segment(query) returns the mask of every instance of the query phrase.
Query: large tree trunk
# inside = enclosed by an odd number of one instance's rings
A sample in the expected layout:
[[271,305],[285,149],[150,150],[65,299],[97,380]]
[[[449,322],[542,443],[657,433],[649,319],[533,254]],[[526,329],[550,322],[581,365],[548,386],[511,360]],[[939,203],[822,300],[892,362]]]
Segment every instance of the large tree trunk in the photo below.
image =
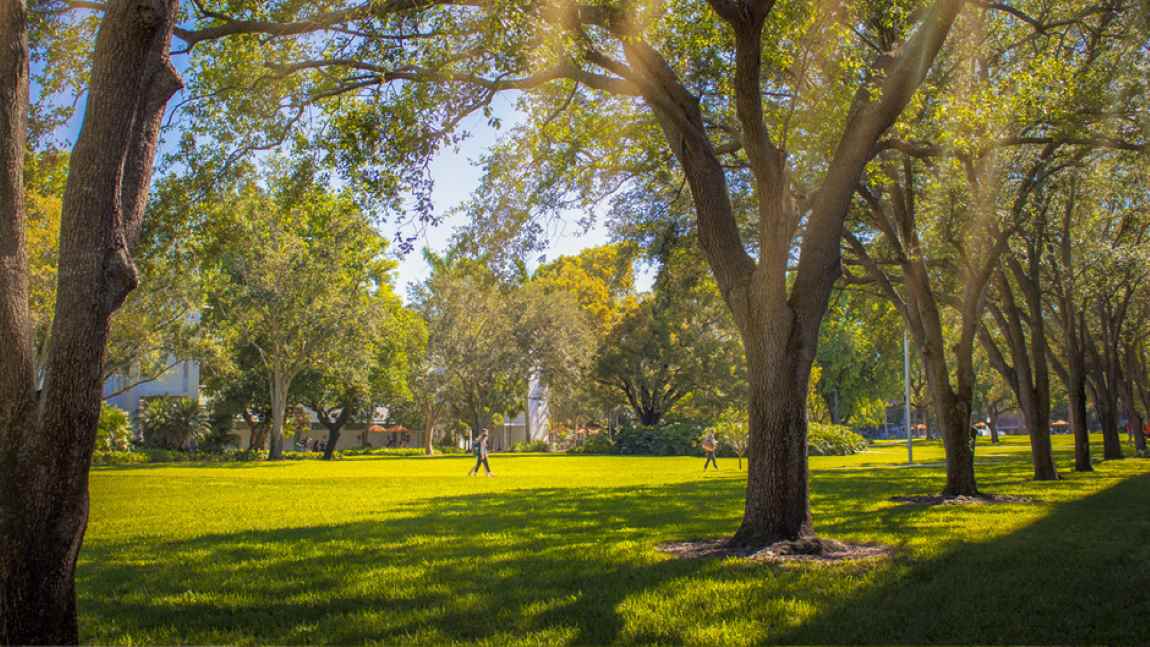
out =
[[291,379],[284,370],[273,369],[270,382],[271,422],[270,435],[270,444],[268,460],[279,460],[283,458],[283,452],[284,440],[283,435],[286,413],[288,392],[290,388]]
[[[953,388],[946,356],[941,314],[929,282],[929,276],[924,261],[918,257],[904,263],[904,279],[909,297],[907,310],[913,313],[910,328],[919,346],[928,388],[936,418],[941,428],[946,458],[947,481],[943,494],[947,496],[975,496],[979,494],[974,472],[974,437],[971,432],[971,421],[973,390],[973,340],[957,344],[955,351],[958,388]],[[964,308],[964,341],[968,334],[967,330],[973,323]],[[975,297],[966,295],[967,304]]]
[[[0,189],[0,339],[5,343],[0,359],[0,560],[0,643],[76,642],[74,603],[67,600],[67,591],[54,595],[37,587],[39,564],[26,564],[24,550],[35,550],[35,530],[25,527],[24,514],[36,514],[21,505],[24,495],[20,468],[32,467],[19,455],[27,435],[36,434],[36,367],[29,314],[28,264],[26,246],[23,172],[28,98],[29,55],[24,0],[6,0],[0,3]],[[52,629],[54,620],[61,623],[59,629]],[[63,564],[69,572],[72,565]]]
[[807,385],[813,351],[802,351],[798,337],[765,325],[743,335],[748,366],[749,390],[749,436],[747,486],[743,521],[734,538],[735,543],[750,546],[760,546],[783,540],[793,540],[813,533],[808,493],[807,406]]
[[928,365],[928,376],[936,417],[940,424],[945,451],[947,480],[943,495],[948,496],[975,496],[979,494],[975,477],[974,462],[974,437],[970,429],[971,401],[969,394],[965,397],[953,391],[946,376],[946,362],[923,357]]
[[[105,4],[105,16],[97,37],[85,114],[72,156],[62,204],[57,298],[38,416],[4,387],[0,410],[19,410],[26,416],[23,421],[8,420],[2,439],[6,477],[0,484],[0,516],[5,520],[0,532],[0,636],[8,643],[75,643],[78,639],[74,585],[74,571],[88,516],[87,479],[99,413],[103,358],[110,317],[137,283],[136,270],[128,254],[140,224],[160,122],[167,101],[181,84],[167,57],[178,1],[115,0]],[[3,41],[4,97],[9,98],[12,65],[27,56],[21,31],[12,24],[23,17],[23,4],[8,0],[0,14],[7,32]],[[30,355],[23,358],[23,336],[17,333],[17,352],[0,357],[0,375],[20,374],[19,382],[32,382]],[[22,295],[4,292],[5,312],[15,312],[8,304]],[[3,222],[19,224],[19,219],[4,213]],[[15,274],[26,273],[27,267],[16,265]],[[4,100],[5,110],[18,104]]]

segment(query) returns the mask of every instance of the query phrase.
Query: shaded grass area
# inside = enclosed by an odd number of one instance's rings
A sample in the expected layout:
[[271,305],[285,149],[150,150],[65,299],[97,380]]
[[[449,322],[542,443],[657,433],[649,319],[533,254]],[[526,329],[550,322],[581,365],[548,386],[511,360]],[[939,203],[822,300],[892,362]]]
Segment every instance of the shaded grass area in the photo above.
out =
[[[890,496],[936,493],[945,482],[938,445],[916,445],[917,467],[903,467],[905,446],[883,446],[853,457],[812,459],[814,517],[819,533],[844,541],[885,543],[898,549],[893,559],[867,563],[771,565],[736,559],[677,560],[655,551],[660,542],[720,536],[733,532],[742,513],[743,475],[725,460],[720,473],[702,476],[702,459],[495,455],[496,479],[468,479],[469,458],[355,458],[335,463],[305,462],[236,469],[231,466],[149,466],[95,469],[92,478],[92,519],[78,574],[83,639],[103,643],[361,643],[599,644],[617,642],[696,644],[911,642],[1150,643],[1150,514],[1150,461],[1102,462],[1093,474],[1070,474],[1060,483],[1032,483],[1025,439],[1011,437],[1003,447],[979,447],[979,474],[984,491],[1035,498],[1037,503],[984,506],[909,506],[890,502]],[[1057,437],[1059,463],[1069,465],[1069,438]]]

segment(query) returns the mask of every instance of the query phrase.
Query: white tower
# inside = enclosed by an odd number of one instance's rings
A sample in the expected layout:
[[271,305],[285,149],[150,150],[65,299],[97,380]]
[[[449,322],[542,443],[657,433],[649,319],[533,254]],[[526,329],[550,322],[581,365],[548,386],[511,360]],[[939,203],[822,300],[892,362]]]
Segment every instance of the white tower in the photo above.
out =
[[526,418],[526,436],[529,441],[547,440],[549,431],[549,416],[547,398],[547,386],[540,378],[539,371],[532,371],[528,381],[528,390]]

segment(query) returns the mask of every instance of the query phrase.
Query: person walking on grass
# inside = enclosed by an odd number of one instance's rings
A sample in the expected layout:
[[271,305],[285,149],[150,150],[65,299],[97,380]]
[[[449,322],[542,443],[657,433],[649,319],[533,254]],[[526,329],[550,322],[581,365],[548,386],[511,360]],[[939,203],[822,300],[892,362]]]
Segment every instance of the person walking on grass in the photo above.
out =
[[708,467],[713,465],[716,470],[718,470],[716,455],[718,445],[714,432],[708,432],[702,443],[703,448],[706,453],[706,461],[704,467],[704,471],[707,471]]
[[478,475],[478,471],[481,465],[485,470],[487,477],[494,477],[488,462],[488,443],[489,431],[486,429],[482,429],[480,434],[473,444],[473,450],[477,460],[475,466],[468,472],[468,477]]

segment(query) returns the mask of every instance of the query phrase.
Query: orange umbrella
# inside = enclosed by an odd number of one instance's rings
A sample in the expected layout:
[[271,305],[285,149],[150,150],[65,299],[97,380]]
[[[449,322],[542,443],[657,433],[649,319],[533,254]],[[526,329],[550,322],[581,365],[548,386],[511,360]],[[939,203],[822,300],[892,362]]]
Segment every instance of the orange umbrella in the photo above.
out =
[[1069,426],[1069,422],[1059,419],[1061,420],[1056,420],[1049,424],[1053,427],[1064,427]]

